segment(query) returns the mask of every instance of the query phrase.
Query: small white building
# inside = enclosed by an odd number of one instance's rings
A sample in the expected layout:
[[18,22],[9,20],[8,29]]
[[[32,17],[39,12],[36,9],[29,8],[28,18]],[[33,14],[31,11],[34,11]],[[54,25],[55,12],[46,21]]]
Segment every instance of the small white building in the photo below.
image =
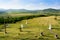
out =
[[21,26],[22,30],[24,26],[23,25],[22,23]]
[[51,30],[52,29],[52,25],[50,24],[49,23],[49,28],[47,29]]
[[28,24],[27,21],[26,19],[26,24]]

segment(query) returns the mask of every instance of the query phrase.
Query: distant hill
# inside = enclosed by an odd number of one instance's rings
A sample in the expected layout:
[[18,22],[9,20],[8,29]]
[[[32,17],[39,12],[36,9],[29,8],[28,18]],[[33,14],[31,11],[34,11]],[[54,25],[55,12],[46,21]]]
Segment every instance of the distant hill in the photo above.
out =
[[50,9],[46,9],[42,10],[44,14],[53,15],[60,15],[60,10],[56,9],[48,8]]
[[23,9],[8,9],[7,11],[13,12],[11,11],[16,12],[25,12],[29,10]]
[[6,10],[4,9],[0,9],[0,14],[2,14],[6,12]]
[[39,11],[35,10],[31,10],[21,9],[9,9],[5,12],[8,13],[20,13],[18,14],[23,13],[31,13],[35,14]]
[[54,13],[58,14],[59,13],[60,15],[60,9],[56,9],[48,8],[49,9],[39,10],[32,10],[20,9],[10,9],[6,10],[4,9],[0,9],[0,14],[5,13],[29,13],[38,14],[36,13],[41,14],[54,14]]
[[48,9],[44,9],[43,12],[57,12],[58,10],[50,8]]

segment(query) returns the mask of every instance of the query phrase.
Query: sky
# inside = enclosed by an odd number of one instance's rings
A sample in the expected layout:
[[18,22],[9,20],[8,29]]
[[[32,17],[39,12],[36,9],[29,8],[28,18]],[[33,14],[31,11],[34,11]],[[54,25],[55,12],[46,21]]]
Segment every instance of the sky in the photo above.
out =
[[60,9],[60,0],[0,0],[0,9],[23,9],[34,10],[45,9],[49,8]]

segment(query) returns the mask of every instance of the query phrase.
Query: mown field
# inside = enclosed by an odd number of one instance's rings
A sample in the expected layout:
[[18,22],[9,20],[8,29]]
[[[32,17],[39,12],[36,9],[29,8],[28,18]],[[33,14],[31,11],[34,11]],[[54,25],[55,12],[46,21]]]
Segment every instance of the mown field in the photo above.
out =
[[18,14],[20,13],[16,14],[12,13],[13,14],[9,13],[11,14],[7,13],[9,14],[0,14],[0,18],[2,16],[6,16],[4,17],[8,16],[15,17],[26,16],[34,15],[35,14],[27,13],[22,13]]
[[[29,19],[27,20],[28,23],[26,24],[26,20],[23,20],[15,23],[16,23],[8,24],[8,27],[7,27],[7,34],[4,34],[4,29],[1,29],[1,28],[3,25],[0,25],[0,28],[2,31],[0,31],[0,40],[60,40],[60,20],[59,20],[60,16],[57,17],[58,20],[53,19],[55,18],[54,16],[48,16],[48,17],[38,17],[38,18]],[[20,28],[21,25],[22,23],[24,25],[23,32],[20,32],[19,28]],[[50,30],[48,30],[49,24],[52,24],[52,31],[50,32]],[[58,34],[59,37],[59,39],[57,39],[55,37],[56,34]],[[41,36],[41,34],[40,34],[42,32],[44,33],[44,36]],[[52,32],[52,33],[51,32]]]

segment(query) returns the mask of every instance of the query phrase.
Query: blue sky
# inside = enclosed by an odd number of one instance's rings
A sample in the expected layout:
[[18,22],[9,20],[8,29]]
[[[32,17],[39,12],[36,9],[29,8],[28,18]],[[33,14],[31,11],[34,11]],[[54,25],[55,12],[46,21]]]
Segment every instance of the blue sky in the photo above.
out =
[[51,8],[60,9],[60,0],[0,0],[0,8],[3,9],[26,9],[31,10],[44,9]]

